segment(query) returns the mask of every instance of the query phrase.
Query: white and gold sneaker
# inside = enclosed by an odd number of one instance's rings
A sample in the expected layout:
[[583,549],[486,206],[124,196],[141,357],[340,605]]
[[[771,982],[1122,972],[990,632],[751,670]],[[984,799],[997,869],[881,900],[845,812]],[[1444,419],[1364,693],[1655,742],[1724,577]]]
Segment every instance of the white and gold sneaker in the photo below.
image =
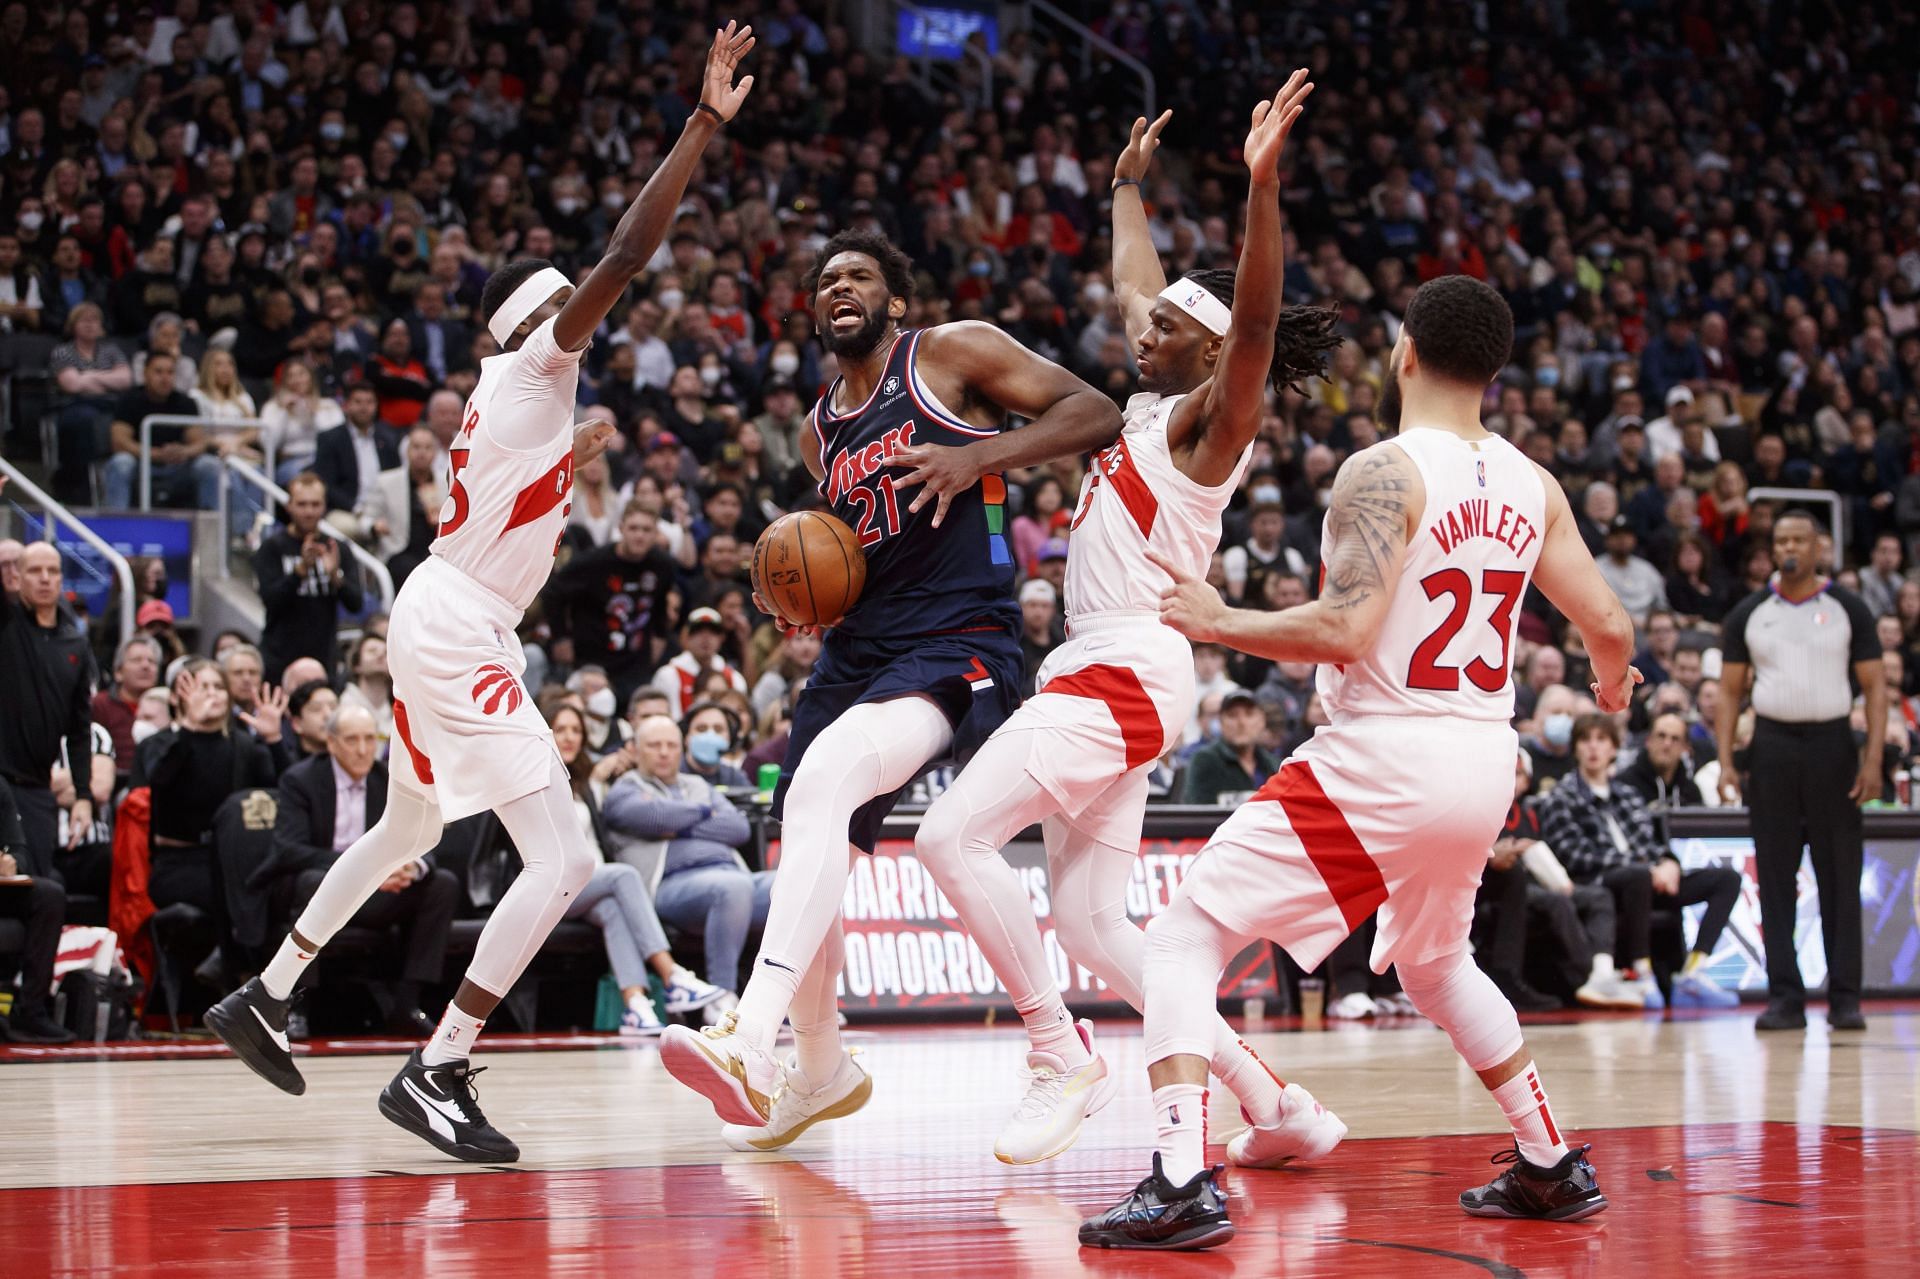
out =
[[854,1051],[844,1052],[835,1075],[826,1085],[807,1092],[796,1058],[789,1058],[782,1072],[768,1121],[762,1127],[727,1123],[722,1132],[723,1142],[736,1151],[773,1151],[787,1146],[817,1123],[849,1116],[863,1108],[872,1094],[872,1078],[856,1060]]
[[729,1013],[720,1024],[697,1031],[678,1025],[668,1027],[661,1040],[661,1064],[677,1080],[708,1098],[723,1122],[759,1127],[769,1122],[773,1095],[781,1079],[780,1065],[770,1054],[752,1045],[737,1033],[738,1013]]
[[1073,1144],[1085,1119],[1101,1109],[1117,1091],[1118,1080],[1093,1045],[1091,1023],[1083,1019],[1075,1026],[1092,1058],[1087,1064],[1070,1070],[1057,1054],[1036,1051],[1028,1053],[1027,1064],[1030,1080],[1027,1092],[996,1140],[995,1157],[1003,1163],[1018,1165],[1041,1162],[1061,1154]]
[[1281,1122],[1271,1128],[1251,1125],[1227,1144],[1228,1161],[1235,1166],[1253,1168],[1278,1168],[1295,1160],[1310,1161],[1325,1157],[1343,1140],[1348,1130],[1344,1122],[1317,1102],[1307,1090],[1293,1082],[1284,1087]]

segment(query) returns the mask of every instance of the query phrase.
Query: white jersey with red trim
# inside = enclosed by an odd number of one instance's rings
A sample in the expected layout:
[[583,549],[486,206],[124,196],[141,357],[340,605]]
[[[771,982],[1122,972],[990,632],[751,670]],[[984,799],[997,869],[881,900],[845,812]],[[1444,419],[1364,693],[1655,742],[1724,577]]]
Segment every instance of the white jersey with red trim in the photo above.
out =
[[1183,395],[1163,396],[1143,393],[1132,396],[1124,409],[1122,435],[1113,445],[1097,454],[1083,485],[1074,519],[1064,586],[1068,624],[1078,617],[1117,611],[1158,612],[1162,590],[1172,583],[1166,572],[1146,558],[1149,549],[1194,577],[1205,578],[1221,535],[1222,514],[1250,462],[1252,446],[1243,451],[1226,483],[1210,488],[1183,474],[1171,456],[1168,434],[1169,418]]
[[573,468],[572,426],[582,351],[565,351],[555,342],[551,318],[533,331],[517,351],[486,358],[450,451],[452,481],[430,552],[524,612],[548,579],[570,509]]
[[[1547,495],[1537,469],[1518,450],[1497,435],[1469,441],[1442,429],[1413,427],[1352,457],[1344,465],[1363,468],[1375,450],[1399,449],[1421,473],[1426,493],[1420,525],[1409,543],[1399,583],[1372,651],[1356,663],[1320,666],[1318,685],[1324,706],[1335,725],[1360,716],[1448,716],[1487,721],[1510,721],[1514,707],[1511,661],[1520,605],[1543,545]],[[1331,539],[1323,540],[1323,558],[1334,554]]]

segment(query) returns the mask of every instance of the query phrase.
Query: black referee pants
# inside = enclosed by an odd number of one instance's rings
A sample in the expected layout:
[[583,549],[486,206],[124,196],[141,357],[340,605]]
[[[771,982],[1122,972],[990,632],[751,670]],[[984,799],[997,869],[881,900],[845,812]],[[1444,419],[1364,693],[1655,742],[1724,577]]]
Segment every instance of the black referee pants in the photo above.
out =
[[1846,719],[1804,725],[1758,718],[1750,750],[1747,788],[1771,1000],[1804,1005],[1805,991],[1794,945],[1798,872],[1803,846],[1810,854],[1817,886],[1828,970],[1828,997],[1834,1003],[1858,1003],[1862,982],[1862,911],[1860,895],[1863,855],[1861,812],[1849,794],[1860,767],[1852,733]]

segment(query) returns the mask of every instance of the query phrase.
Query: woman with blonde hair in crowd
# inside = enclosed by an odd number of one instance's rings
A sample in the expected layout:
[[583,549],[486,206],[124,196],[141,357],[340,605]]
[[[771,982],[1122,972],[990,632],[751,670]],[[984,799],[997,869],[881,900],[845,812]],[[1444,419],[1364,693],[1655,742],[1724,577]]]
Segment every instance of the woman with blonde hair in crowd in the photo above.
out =
[[289,360],[279,368],[275,394],[259,415],[267,423],[262,434],[275,452],[275,480],[284,485],[295,475],[311,466],[317,450],[317,440],[319,433],[345,423],[344,411],[336,401],[320,394],[313,368],[302,360]]
[[592,546],[607,544],[617,531],[625,504],[621,491],[614,486],[606,455],[599,454],[577,469],[574,478],[572,504],[567,523],[568,529],[579,529]]

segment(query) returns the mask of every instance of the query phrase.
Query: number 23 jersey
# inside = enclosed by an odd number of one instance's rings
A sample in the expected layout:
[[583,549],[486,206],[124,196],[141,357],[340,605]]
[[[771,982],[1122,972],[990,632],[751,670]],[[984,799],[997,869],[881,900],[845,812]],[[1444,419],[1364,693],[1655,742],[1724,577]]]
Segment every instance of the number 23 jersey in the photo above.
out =
[[479,380],[466,404],[461,427],[450,446],[451,485],[430,551],[524,613],[548,579],[570,509],[573,468],[572,422],[582,351],[565,351],[555,342],[551,318],[536,328],[516,351],[483,359]]
[[[1409,542],[1399,582],[1372,650],[1357,662],[1319,667],[1318,687],[1329,717],[1336,724],[1360,716],[1450,716],[1483,721],[1509,721],[1514,708],[1511,666],[1520,605],[1544,544],[1546,493],[1538,471],[1518,450],[1497,435],[1469,441],[1439,429],[1411,427],[1347,459],[1346,468],[1363,468],[1384,449],[1399,449],[1419,471],[1427,491],[1420,523]],[[1328,536],[1322,558],[1330,564],[1336,549]]]

